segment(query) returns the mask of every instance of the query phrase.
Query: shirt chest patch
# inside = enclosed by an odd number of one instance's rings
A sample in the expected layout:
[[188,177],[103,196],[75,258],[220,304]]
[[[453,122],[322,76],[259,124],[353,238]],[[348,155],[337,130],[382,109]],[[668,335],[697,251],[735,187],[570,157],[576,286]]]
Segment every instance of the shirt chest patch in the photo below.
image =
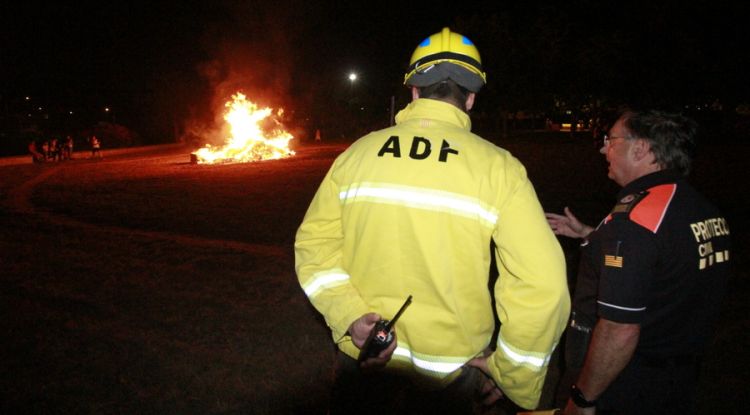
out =
[[605,255],[604,258],[604,265],[608,267],[621,268],[623,267],[623,257],[618,255]]
[[615,245],[604,250],[604,266],[614,268],[623,268],[623,256],[621,255],[621,251],[622,241],[618,240]]

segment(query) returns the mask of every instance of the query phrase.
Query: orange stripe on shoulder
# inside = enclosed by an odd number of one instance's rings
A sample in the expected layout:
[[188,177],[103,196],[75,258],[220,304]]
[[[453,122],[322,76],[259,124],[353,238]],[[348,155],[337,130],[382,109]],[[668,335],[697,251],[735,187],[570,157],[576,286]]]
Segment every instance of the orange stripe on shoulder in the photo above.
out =
[[646,228],[655,233],[657,232],[676,190],[677,184],[666,184],[653,187],[648,190],[648,194],[632,209],[629,216],[632,221]]

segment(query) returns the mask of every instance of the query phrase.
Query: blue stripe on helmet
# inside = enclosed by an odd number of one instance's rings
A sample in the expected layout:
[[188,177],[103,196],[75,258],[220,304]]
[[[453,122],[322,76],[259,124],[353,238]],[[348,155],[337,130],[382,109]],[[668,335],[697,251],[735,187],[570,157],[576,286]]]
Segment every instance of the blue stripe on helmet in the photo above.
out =
[[429,37],[425,39],[419,44],[419,47],[423,47],[428,46],[431,42]]
[[462,35],[462,40],[464,44],[469,45],[473,45],[473,44],[467,37],[463,36]]

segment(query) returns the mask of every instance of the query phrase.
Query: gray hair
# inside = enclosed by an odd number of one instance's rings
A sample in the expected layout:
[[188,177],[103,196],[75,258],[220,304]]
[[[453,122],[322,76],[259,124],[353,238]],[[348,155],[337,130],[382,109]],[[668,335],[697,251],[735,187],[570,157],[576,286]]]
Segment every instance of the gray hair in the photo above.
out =
[[644,111],[627,110],[619,117],[628,131],[631,139],[643,139],[648,141],[657,164],[664,169],[672,169],[687,177],[690,172],[697,142],[698,126],[694,120],[680,114],[668,113],[656,110]]

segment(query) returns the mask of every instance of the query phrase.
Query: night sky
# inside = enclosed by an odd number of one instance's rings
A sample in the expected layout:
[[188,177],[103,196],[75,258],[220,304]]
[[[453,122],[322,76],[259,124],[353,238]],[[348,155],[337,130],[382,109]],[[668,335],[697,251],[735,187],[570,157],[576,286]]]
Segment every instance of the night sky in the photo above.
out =
[[[320,6],[307,1],[282,0],[273,2],[237,1],[184,2],[177,1],[80,3],[76,2],[4,2],[2,13],[3,93],[31,93],[75,98],[88,97],[104,99],[111,94],[139,93],[158,84],[160,77],[171,77],[216,82],[228,78],[233,71],[244,72],[250,82],[291,86],[290,78],[319,79],[344,79],[350,70],[358,70],[366,80],[368,73],[380,80],[381,62],[399,70],[391,76],[396,79],[417,42],[452,21],[450,11],[432,12],[418,22],[403,14],[401,10],[364,8],[349,2]],[[220,75],[212,72],[217,64],[222,66]]]
[[[556,75],[548,83],[565,95],[589,89],[614,95],[631,88],[627,84],[641,84],[662,94],[691,96],[684,91],[697,91],[704,96],[728,96],[734,103],[749,99],[745,75],[750,64],[747,26],[748,6],[719,1],[677,2],[626,2],[574,1],[562,5],[552,1],[512,2],[452,2],[452,6],[420,2],[409,5],[383,2],[239,1],[88,2],[56,2],[14,1],[0,5],[1,86],[0,96],[6,104],[29,95],[58,108],[88,109],[109,106],[120,115],[119,121],[141,130],[162,133],[157,126],[184,124],[186,119],[204,117],[232,92],[241,89],[269,105],[291,107],[300,112],[310,111],[351,86],[345,77],[351,70],[360,74],[356,87],[379,103],[394,95],[406,100],[407,92],[401,85],[404,70],[415,44],[444,26],[461,27],[477,44],[488,68],[497,69],[489,74],[501,103],[504,95],[512,101],[514,80],[498,76],[498,71],[522,78],[524,74]],[[611,50],[612,57],[601,57],[588,67],[587,81],[582,83],[576,69],[567,70],[549,66],[544,58],[556,48]],[[504,26],[527,37],[511,45],[482,45],[489,34],[476,26],[499,17],[511,22]],[[541,37],[564,30],[567,41],[561,46],[545,44]],[[626,38],[630,46],[621,51],[596,41],[615,42]],[[536,54],[524,54],[528,62],[517,63],[518,49],[534,49]],[[549,24],[542,31],[533,27],[545,21],[538,16],[548,16]]]

